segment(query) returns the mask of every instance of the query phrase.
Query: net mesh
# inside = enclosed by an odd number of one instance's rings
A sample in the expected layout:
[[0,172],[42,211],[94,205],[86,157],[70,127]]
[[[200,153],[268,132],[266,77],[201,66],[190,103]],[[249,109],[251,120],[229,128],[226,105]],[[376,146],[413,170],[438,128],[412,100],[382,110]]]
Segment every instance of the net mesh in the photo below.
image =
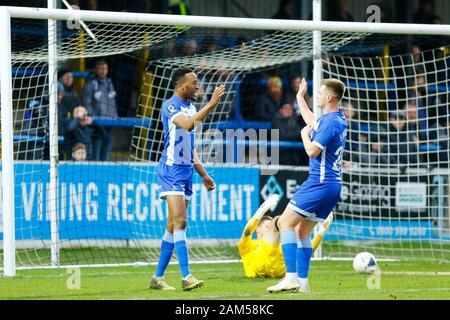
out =
[[[60,39],[56,42],[57,52],[57,60],[61,60],[76,59],[88,57],[101,57],[107,55],[126,53],[143,48],[143,47],[154,46],[170,38],[175,37],[189,29],[188,27],[163,26],[159,25],[147,25],[112,23],[97,23],[95,22],[87,23],[83,27],[77,22],[64,21],[58,23],[60,27],[56,31],[54,36]],[[41,22],[37,22],[33,25],[28,21],[17,19],[13,21],[12,32],[18,34],[19,41],[13,42],[13,49],[14,53],[12,57],[13,61],[41,61],[45,62],[48,61],[48,53],[46,25]],[[23,30],[29,30],[30,26],[34,30],[33,39],[34,44],[37,38],[44,45],[36,47],[35,45],[30,48],[30,44],[25,40],[31,35]],[[22,33],[26,33],[27,37],[23,36]]]
[[344,189],[341,202],[337,207],[338,219],[335,226],[339,228],[337,239],[354,238],[358,240],[337,246],[329,255],[352,256],[356,250],[368,250],[384,257],[396,256],[416,258],[432,258],[438,260],[448,260],[449,218],[448,185],[449,149],[449,64],[448,47],[440,47],[436,49],[423,51],[416,47],[411,54],[374,57],[335,56],[324,59],[324,77],[338,78],[349,85],[345,96],[344,109],[350,126],[344,160],[348,168],[344,173]]

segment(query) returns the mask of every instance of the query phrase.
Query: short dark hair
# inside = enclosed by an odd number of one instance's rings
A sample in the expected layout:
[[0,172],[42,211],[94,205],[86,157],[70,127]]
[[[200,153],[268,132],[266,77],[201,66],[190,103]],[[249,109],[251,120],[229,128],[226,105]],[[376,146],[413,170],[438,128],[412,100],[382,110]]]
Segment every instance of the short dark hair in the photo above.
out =
[[185,75],[185,74],[193,72],[193,70],[187,67],[182,67],[177,69],[173,72],[172,79],[172,84],[174,88],[176,88],[179,82]]
[[57,75],[58,79],[59,79],[64,75],[68,73],[71,73],[72,72],[71,69],[63,67],[64,68],[59,69]]
[[96,67],[100,65],[104,65],[104,64],[108,65],[108,62],[104,59],[98,59],[100,60],[96,60],[95,64],[95,68]]

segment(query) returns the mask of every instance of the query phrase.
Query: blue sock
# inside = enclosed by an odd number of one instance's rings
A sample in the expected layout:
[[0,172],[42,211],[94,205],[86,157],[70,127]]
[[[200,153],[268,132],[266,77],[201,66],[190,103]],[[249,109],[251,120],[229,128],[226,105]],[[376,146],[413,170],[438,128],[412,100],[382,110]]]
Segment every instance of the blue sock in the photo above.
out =
[[190,274],[189,266],[188,261],[188,249],[186,243],[186,231],[184,230],[180,230],[176,229],[178,230],[174,230],[174,241],[176,252],[178,259],[182,276],[183,278]]
[[166,269],[170,261],[174,248],[174,237],[172,233],[170,233],[166,230],[161,243],[161,249],[160,256],[155,274],[158,278],[159,277],[163,276]]
[[312,249],[312,245],[310,237],[306,238],[298,239],[297,244],[297,267],[298,277],[300,278],[304,278],[304,279],[308,278],[308,273],[310,265],[310,262],[313,250]]
[[296,260],[296,248],[297,248],[295,230],[289,230],[287,231],[282,231],[280,234],[281,245],[284,259],[286,266],[286,273],[297,273]]

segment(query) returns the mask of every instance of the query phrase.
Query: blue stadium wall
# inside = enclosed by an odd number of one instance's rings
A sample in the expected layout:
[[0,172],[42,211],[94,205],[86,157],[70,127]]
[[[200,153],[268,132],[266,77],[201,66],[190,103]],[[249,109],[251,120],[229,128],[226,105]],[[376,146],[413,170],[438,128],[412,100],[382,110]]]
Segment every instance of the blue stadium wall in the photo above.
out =
[[[59,169],[59,179],[58,198],[60,239],[66,240],[83,239],[103,239],[120,240],[143,239],[157,239],[161,237],[166,223],[167,210],[165,202],[158,199],[158,186],[156,182],[156,165],[85,164],[61,163]],[[202,191],[200,178],[196,174],[193,188],[194,192],[189,211],[189,221],[188,236],[193,239],[217,238],[226,239],[238,239],[246,222],[266,197],[275,192],[282,196],[282,200],[270,215],[281,214],[285,206],[297,187],[307,178],[308,173],[307,168],[293,169],[281,169],[274,175],[262,175],[259,168],[229,167],[215,167],[210,169],[216,182],[217,187],[215,192],[210,193]],[[395,204],[395,177],[390,177],[391,181],[378,181],[378,185],[387,188],[381,191],[371,192],[362,198],[358,182],[367,185],[371,178],[344,174],[344,189],[346,193],[336,211],[349,213],[355,217],[349,220],[349,215],[338,216],[325,239],[332,240],[375,240],[428,239],[439,238],[432,231],[433,221],[424,218],[430,216],[428,206],[412,215],[409,209],[406,214],[412,219],[406,221],[403,212],[397,212]],[[16,240],[50,239],[50,217],[46,214],[48,197],[48,164],[19,163],[15,165],[15,172],[24,174],[17,174],[15,179],[15,196]],[[360,212],[361,207],[377,208],[384,207],[380,212]],[[152,183],[136,183],[138,176],[145,178]],[[426,193],[433,193],[433,185],[429,183]],[[430,176],[418,177],[418,181],[425,181]],[[0,239],[4,238],[0,219]]]

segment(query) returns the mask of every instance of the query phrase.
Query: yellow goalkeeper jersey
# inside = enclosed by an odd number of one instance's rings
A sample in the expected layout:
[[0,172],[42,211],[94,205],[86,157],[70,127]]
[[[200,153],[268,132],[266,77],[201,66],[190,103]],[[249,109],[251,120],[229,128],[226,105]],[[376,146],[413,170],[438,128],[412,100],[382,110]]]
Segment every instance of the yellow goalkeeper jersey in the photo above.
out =
[[280,278],[284,276],[286,271],[285,264],[283,258],[281,247],[279,244],[274,245],[267,243],[264,239],[258,240],[252,240],[251,235],[247,237],[241,238],[238,243],[238,248],[244,267],[245,275],[248,277],[261,277]]

